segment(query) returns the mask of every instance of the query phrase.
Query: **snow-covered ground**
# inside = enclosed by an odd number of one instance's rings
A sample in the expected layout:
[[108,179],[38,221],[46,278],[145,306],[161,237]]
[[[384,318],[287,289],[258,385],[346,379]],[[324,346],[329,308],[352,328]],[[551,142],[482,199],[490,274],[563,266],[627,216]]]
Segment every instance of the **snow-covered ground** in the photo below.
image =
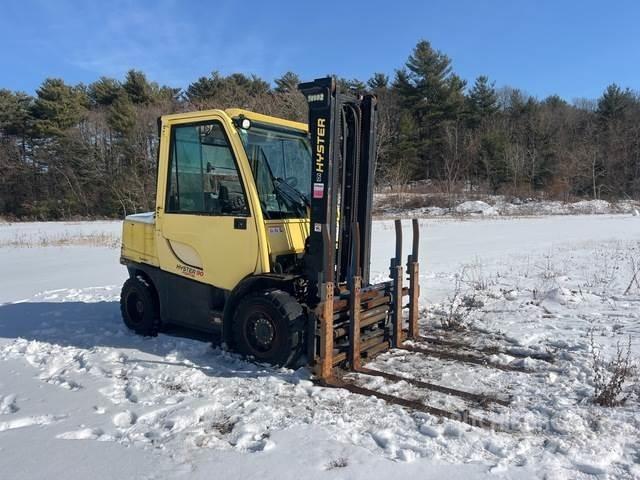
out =
[[[611,409],[592,404],[593,380],[589,333],[606,358],[630,337],[633,356],[640,356],[640,284],[632,282],[634,265],[640,265],[640,219],[629,214],[527,218],[431,219],[421,220],[422,333],[483,345],[497,345],[507,352],[550,353],[556,361],[524,360],[500,352],[489,357],[492,363],[527,367],[529,373],[465,364],[397,351],[377,357],[375,367],[456,388],[512,396],[511,406],[485,409],[439,394],[362,377],[362,384],[423,400],[434,406],[464,409],[510,426],[515,432],[497,433],[392,406],[378,400],[313,386],[306,368],[295,371],[257,366],[183,332],[166,332],[155,338],[137,338],[122,325],[117,300],[126,271],[118,264],[120,222],[4,224],[0,228],[0,478],[300,478],[387,478],[393,474],[413,478],[640,478],[640,413],[637,381],[625,383],[626,404]],[[373,228],[373,279],[385,279],[393,246],[393,222],[380,220]],[[444,331],[440,324],[453,313],[467,327],[460,331]],[[408,221],[404,238],[410,238]]]
[[608,214],[631,214],[636,216],[640,215],[640,202],[635,200],[620,200],[616,202],[611,202],[604,200],[584,200],[572,202],[564,202],[553,200],[544,200],[509,198],[499,195],[483,196],[481,200],[467,200],[463,198],[453,201],[451,207],[435,206],[434,203],[447,204],[446,196],[418,193],[375,193],[374,198],[374,209],[376,216],[382,218],[405,217],[410,214],[419,217],[468,216],[538,216],[561,215]]

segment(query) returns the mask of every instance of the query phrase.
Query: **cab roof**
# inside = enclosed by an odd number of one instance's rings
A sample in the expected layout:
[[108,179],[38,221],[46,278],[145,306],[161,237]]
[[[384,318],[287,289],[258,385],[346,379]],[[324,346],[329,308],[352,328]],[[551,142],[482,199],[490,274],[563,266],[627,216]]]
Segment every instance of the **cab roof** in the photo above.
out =
[[186,112],[164,115],[161,117],[163,122],[165,121],[189,119],[200,120],[215,114],[222,114],[227,116],[231,119],[241,115],[255,122],[270,124],[277,126],[298,130],[307,133],[308,131],[308,125],[304,123],[287,120],[254,112],[247,110],[236,108],[232,108],[224,110],[216,109]]

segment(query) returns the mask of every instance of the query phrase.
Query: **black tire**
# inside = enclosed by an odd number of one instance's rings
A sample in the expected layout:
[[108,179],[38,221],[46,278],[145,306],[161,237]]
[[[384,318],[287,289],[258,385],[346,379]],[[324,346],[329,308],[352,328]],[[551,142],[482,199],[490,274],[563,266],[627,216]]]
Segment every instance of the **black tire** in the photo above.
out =
[[141,335],[148,336],[157,336],[160,326],[160,321],[157,294],[153,288],[143,276],[136,276],[126,280],[121,291],[120,306],[123,320],[126,326],[130,329]]
[[306,323],[302,307],[296,299],[282,290],[272,289],[252,293],[242,298],[233,318],[233,337],[235,348],[238,352],[259,362],[263,362],[278,366],[295,367],[304,349],[305,341],[305,329]]

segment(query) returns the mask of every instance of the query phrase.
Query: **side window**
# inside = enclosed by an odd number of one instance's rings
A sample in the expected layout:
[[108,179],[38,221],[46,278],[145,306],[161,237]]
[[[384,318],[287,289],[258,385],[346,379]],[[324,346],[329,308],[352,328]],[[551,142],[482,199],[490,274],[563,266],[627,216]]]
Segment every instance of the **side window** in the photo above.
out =
[[216,121],[192,125],[176,126],[172,128],[170,155],[170,167],[167,194],[167,213],[191,213],[217,215],[248,216],[248,209],[244,191],[231,148],[221,124]]

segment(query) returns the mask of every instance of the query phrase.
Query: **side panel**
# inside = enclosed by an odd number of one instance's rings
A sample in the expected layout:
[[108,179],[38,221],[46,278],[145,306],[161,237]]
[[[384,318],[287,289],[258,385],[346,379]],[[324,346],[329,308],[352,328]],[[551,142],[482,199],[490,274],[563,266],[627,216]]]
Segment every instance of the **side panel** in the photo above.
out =
[[170,272],[230,291],[244,277],[257,271],[258,249],[255,220],[251,218],[246,218],[246,229],[235,229],[234,224],[237,217],[226,217],[210,218],[195,216],[166,214],[161,235],[157,236],[160,267],[164,270]]
[[209,285],[204,284],[176,275],[160,271],[161,303],[161,314],[164,321],[206,331],[214,331],[221,328],[221,316],[217,322],[213,314],[213,310],[221,310],[223,306],[223,297],[222,292]]
[[224,307],[225,297],[225,292],[212,286],[208,285],[173,274],[164,271],[158,268],[135,262],[127,262],[127,267],[131,274],[141,272],[149,278],[157,292],[160,303],[160,315],[163,323],[180,325],[211,333],[221,331],[222,325],[222,317],[220,313]]
[[122,257],[137,262],[146,263],[154,266],[158,266],[158,262],[155,241],[155,227],[153,223],[144,223],[137,221],[131,220],[127,218],[123,222],[122,245],[121,253]]
[[309,234],[309,221],[306,219],[286,219],[282,220],[268,220],[265,222],[269,243],[269,250],[272,260],[276,256],[284,254],[292,254],[290,253],[300,254],[304,252],[305,241]]

